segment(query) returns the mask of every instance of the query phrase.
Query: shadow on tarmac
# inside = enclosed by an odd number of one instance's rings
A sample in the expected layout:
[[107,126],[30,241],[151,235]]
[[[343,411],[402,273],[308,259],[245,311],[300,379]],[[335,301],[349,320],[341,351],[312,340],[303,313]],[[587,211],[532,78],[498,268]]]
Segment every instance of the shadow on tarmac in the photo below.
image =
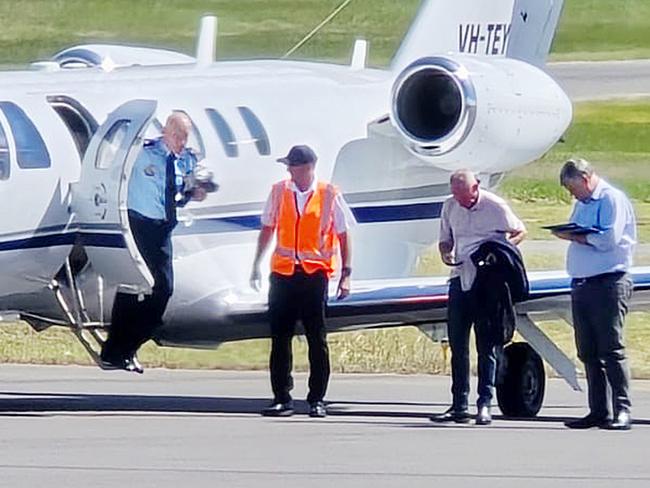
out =
[[[234,415],[258,415],[261,410],[269,404],[269,398],[214,397],[194,396],[86,394],[64,393],[22,392],[2,391],[0,395],[0,417],[29,416],[47,416],[65,413],[86,413],[96,415],[119,413],[193,415],[229,414]],[[383,402],[327,401],[329,417],[407,419],[421,419],[428,420],[430,414],[445,409],[447,404],[407,402]],[[494,415],[494,421],[549,423],[560,423],[571,418],[563,416],[538,416],[534,418],[516,418]],[[309,410],[306,401],[295,401],[296,413],[305,416]],[[650,425],[650,419],[634,419],[634,425]],[[428,426],[437,425],[427,422]],[[412,410],[404,407],[415,407]]]

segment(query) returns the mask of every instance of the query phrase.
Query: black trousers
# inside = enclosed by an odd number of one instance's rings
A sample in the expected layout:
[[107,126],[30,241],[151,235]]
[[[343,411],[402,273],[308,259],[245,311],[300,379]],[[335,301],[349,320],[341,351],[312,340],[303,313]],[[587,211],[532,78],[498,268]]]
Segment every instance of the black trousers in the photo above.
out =
[[[614,413],[630,408],[629,389],[629,372],[623,339],[623,327],[632,291],[632,282],[626,273],[609,273],[585,279],[573,279],[572,284],[572,309],[578,358],[584,363],[588,387],[588,400],[591,413],[599,417],[609,416],[612,409]],[[611,392],[611,400],[608,399],[608,385]]]
[[321,401],[325,396],[330,374],[329,351],[326,337],[325,314],[328,280],[324,272],[308,274],[300,270],[289,276],[272,273],[270,278],[269,313],[272,343],[270,359],[270,369],[271,383],[275,401],[284,402],[291,400],[290,392],[293,387],[292,368],[292,339],[294,335],[296,323],[299,318],[302,322],[308,343],[310,368],[308,402]]
[[145,295],[144,300],[139,301],[137,295],[117,292],[113,306],[110,331],[102,355],[109,358],[129,357],[136,353],[139,347],[151,338],[155,329],[162,324],[162,318],[169,300],[173,292],[173,278],[171,233],[174,227],[167,222],[147,218],[135,212],[129,211],[129,222],[137,247],[154,279],[154,284],[151,295]]
[[493,398],[497,364],[497,340],[493,329],[487,319],[481,315],[475,294],[472,290],[468,291],[462,291],[460,278],[452,278],[449,285],[449,299],[447,313],[448,337],[452,355],[451,361],[452,371],[452,405],[455,410],[460,411],[467,410],[470,387],[470,360],[469,353],[470,331],[474,327],[477,352],[478,394],[477,404],[479,408],[483,406],[490,406]]

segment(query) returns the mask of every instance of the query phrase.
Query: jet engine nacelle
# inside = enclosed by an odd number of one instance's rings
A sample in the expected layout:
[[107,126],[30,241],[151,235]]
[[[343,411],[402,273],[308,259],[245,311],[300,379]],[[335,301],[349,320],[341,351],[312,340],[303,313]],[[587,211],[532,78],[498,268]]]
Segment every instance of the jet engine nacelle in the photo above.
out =
[[103,67],[109,64],[110,68],[127,66],[148,65],[163,65],[191,63],[195,62],[195,58],[184,54],[168,50],[142,47],[102,44],[89,44],[76,46],[63,50],[52,57],[51,61],[58,64],[59,68],[66,69],[72,68]]
[[395,81],[392,93],[391,122],[403,139],[406,147],[416,156],[442,169],[450,171],[470,166],[481,172],[501,172],[520,165],[522,161],[532,161],[540,157],[560,139],[569,125],[572,117],[572,106],[567,96],[551,77],[541,70],[524,62],[506,58],[488,59],[473,57],[428,57],[416,61],[403,70]]

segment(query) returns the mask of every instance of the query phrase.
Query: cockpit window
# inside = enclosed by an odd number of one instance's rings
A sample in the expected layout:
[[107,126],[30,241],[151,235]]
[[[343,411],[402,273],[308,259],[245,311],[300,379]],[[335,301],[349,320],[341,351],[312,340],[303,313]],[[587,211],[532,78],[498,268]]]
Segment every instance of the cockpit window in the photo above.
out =
[[227,122],[219,112],[209,107],[206,112],[221,141],[225,154],[229,157],[238,157],[238,146],[233,131]]
[[27,116],[23,110],[15,104],[11,102],[0,102],[0,107],[3,111],[7,119],[15,141],[17,153],[17,163],[20,168],[27,169],[47,168],[51,166],[50,156],[46,146],[41,136],[33,123]]
[[91,139],[97,129],[98,125],[93,116],[76,100],[70,97],[61,95],[62,96],[48,96],[47,100],[65,124],[71,135],[74,141],[81,159],[85,153]]
[[1,124],[0,127],[0,180],[5,180],[9,178],[10,172],[10,157],[9,148],[5,132]]
[[264,127],[256,115],[247,107],[237,107],[244,121],[260,155],[270,155],[271,152],[270,147],[269,139]]

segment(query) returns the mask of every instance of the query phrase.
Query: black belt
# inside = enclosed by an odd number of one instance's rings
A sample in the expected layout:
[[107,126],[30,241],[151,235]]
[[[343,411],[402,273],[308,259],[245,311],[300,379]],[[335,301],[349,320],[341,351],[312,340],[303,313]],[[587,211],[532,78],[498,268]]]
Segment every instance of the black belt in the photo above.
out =
[[145,216],[134,210],[128,209],[128,214],[129,218],[136,220],[143,221],[153,225],[162,226],[173,224],[165,219],[156,219]]
[[575,286],[581,285],[586,283],[590,283],[602,281],[615,280],[622,277],[627,273],[624,271],[615,271],[582,278],[573,278],[570,285]]

